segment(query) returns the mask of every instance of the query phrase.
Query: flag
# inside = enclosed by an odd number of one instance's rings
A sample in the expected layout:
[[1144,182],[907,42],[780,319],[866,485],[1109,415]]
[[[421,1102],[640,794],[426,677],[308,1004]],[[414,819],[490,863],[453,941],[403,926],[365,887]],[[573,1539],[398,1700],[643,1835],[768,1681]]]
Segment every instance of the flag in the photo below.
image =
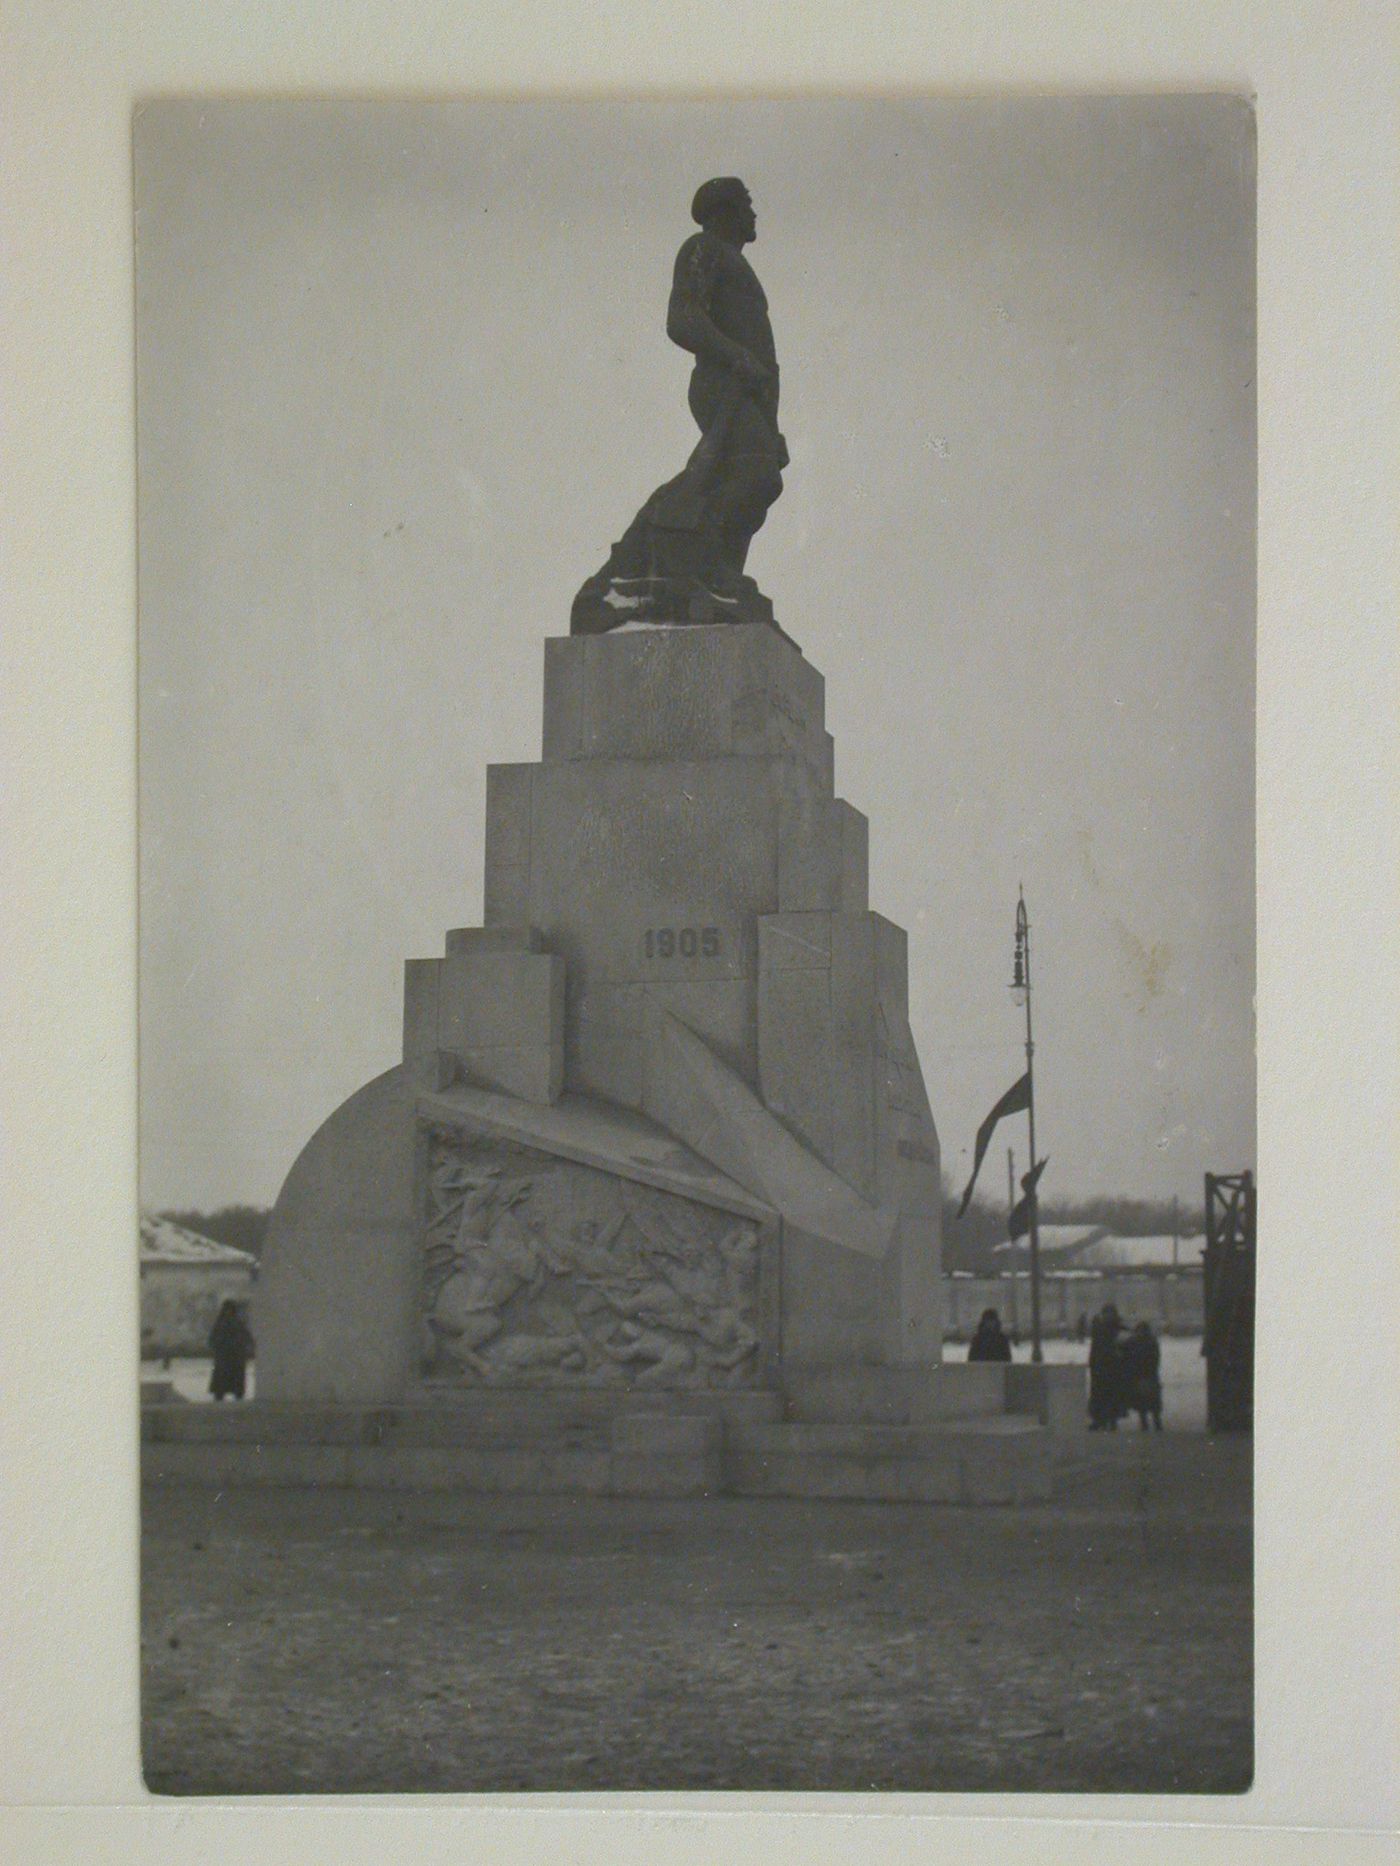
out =
[[1030,1104],[1031,1078],[1028,1070],[1000,1099],[982,1123],[977,1133],[973,1169],[957,1214],[960,1219],[966,1212],[985,1153],[998,1122],[1005,1116],[1029,1109]]
[[1032,1210],[1037,1197],[1037,1184],[1048,1160],[1048,1156],[1038,1163],[1021,1180],[1023,1195],[1011,1211],[1008,1224],[1008,1235],[1012,1242],[1027,1234],[1030,1228]]

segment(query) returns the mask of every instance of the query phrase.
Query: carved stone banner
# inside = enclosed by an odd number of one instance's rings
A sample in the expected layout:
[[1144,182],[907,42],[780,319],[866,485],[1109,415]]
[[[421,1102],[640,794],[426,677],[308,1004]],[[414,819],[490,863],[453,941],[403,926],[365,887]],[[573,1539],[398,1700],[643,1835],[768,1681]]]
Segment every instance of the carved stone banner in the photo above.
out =
[[423,1376],[432,1385],[575,1385],[612,1388],[746,1388],[764,1384],[765,1351],[763,1241],[754,1221],[490,1135],[427,1123],[420,1130],[420,1220],[423,1249]]

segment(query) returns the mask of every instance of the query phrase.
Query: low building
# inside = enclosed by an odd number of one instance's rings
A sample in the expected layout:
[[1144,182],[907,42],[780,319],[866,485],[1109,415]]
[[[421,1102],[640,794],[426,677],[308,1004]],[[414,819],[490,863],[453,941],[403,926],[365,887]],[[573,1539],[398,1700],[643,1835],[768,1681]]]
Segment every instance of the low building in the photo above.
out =
[[139,1226],[139,1256],[141,1355],[143,1360],[207,1354],[209,1332],[223,1300],[249,1301],[257,1271],[257,1260],[249,1253],[204,1237],[166,1219],[142,1214]]
[[[1110,1302],[1128,1322],[1148,1320],[1159,1334],[1200,1334],[1204,1320],[1202,1261],[1203,1239],[1170,1236],[1119,1237],[1102,1226],[1044,1225],[1040,1226],[1041,1324],[1044,1335],[1080,1337],[1095,1313]],[[946,1281],[945,1335],[955,1341],[969,1338],[984,1307],[997,1309],[1006,1328],[1023,1336],[1030,1331],[1031,1307],[1028,1246],[1024,1240],[996,1247],[1000,1273],[986,1278],[956,1273]]]

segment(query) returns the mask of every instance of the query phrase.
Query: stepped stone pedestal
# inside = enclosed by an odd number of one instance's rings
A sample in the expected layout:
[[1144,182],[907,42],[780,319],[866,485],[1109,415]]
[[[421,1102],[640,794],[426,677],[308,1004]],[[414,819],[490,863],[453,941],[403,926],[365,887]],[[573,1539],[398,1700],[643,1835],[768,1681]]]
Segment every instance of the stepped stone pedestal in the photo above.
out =
[[[835,794],[822,679],[786,637],[760,624],[633,629],[546,642],[542,759],[488,770],[484,926],[448,931],[442,956],[406,963],[403,1060],[336,1110],[294,1164],[273,1215],[255,1302],[260,1407],[468,1408],[510,1404],[524,1423],[570,1394],[613,1419],[608,1484],[615,1488],[783,1487],[874,1494],[966,1494],[967,1425],[940,1454],[939,1478],[897,1475],[861,1492],[859,1434],[885,1432],[870,1469],[926,1456],[938,1415],[941,1322],[939,1145],[907,1017],[907,939],[868,906],[866,819]],[[1040,1428],[1022,1416],[988,1454],[1000,1470]],[[811,1475],[838,1454],[845,1478]],[[815,1416],[847,1435],[811,1436]],[[808,1432],[784,1451],[771,1433]]]

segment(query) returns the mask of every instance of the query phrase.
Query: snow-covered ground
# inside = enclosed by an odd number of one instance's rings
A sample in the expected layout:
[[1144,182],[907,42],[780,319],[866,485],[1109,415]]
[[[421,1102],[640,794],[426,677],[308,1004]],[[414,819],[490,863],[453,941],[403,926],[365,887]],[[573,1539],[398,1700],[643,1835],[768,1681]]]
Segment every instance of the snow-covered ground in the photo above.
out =
[[[1201,1336],[1161,1338],[1164,1426],[1168,1429],[1204,1431],[1206,1422],[1206,1365],[1201,1353]],[[1049,1364],[1087,1363],[1088,1344],[1062,1339],[1049,1339],[1044,1342],[1044,1358]],[[1029,1342],[1023,1337],[1015,1350],[1016,1361],[1030,1360]],[[946,1350],[950,1359],[965,1358],[966,1347],[951,1346]],[[1126,1422],[1133,1430],[1139,1430],[1137,1418],[1133,1417]]]
[[[213,1403],[209,1391],[212,1362],[208,1357],[176,1357],[168,1364],[161,1361],[142,1361],[140,1370],[142,1381],[171,1382],[180,1398],[188,1401]],[[251,1363],[247,1369],[246,1398],[254,1398],[256,1389],[256,1363]]]

